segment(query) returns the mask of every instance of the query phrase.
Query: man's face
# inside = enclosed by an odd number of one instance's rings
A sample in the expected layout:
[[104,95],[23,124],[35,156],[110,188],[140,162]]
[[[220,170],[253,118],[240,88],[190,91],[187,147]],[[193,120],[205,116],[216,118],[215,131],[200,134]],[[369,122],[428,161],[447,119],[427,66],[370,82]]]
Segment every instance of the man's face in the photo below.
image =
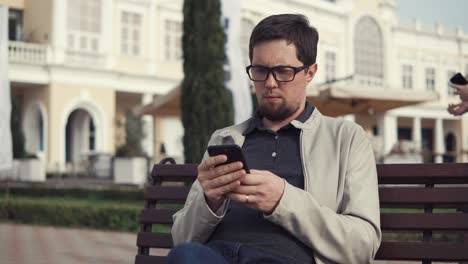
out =
[[[298,111],[305,101],[306,95],[306,86],[313,78],[317,69],[316,63],[307,69],[296,73],[293,81],[287,82],[277,82],[271,72],[266,81],[260,82],[254,82],[255,90],[260,112],[263,116],[272,121],[280,121],[286,119]],[[288,44],[286,40],[273,40],[258,43],[253,47],[252,65],[269,67],[284,66],[300,67],[305,65],[297,58],[296,52],[296,48],[294,44]]]

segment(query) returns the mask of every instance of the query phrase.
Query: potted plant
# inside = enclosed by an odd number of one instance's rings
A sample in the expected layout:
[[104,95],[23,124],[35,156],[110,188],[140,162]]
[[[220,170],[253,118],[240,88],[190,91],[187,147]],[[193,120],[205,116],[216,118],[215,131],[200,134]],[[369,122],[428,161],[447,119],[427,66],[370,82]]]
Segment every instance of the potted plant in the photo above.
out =
[[34,181],[41,182],[45,181],[46,177],[43,163],[36,155],[29,153],[25,152],[25,138],[23,130],[21,125],[22,117],[21,113],[20,106],[18,99],[12,96],[11,128],[12,135],[14,166],[16,171],[15,175],[17,180],[26,181]]
[[116,150],[116,157],[114,161],[114,182],[120,184],[135,184],[142,185],[146,182],[148,171],[148,159],[141,146],[141,141],[145,136],[143,129],[143,121],[131,111],[127,111],[125,118],[125,143]]

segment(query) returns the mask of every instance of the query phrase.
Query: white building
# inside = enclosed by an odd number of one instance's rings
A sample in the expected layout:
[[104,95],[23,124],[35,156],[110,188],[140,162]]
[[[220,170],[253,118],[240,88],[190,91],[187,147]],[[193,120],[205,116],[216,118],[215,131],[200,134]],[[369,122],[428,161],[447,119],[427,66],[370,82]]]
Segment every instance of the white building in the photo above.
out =
[[[457,98],[447,84],[450,77],[457,72],[468,74],[468,35],[460,29],[448,29],[440,25],[428,26],[416,21],[407,25],[400,21],[396,15],[396,4],[394,0],[282,0],[278,1],[257,0],[242,2],[242,46],[246,57],[245,64],[250,64],[247,57],[249,35],[255,24],[268,15],[280,13],[300,13],[306,15],[320,33],[318,56],[319,71],[309,90],[310,100],[324,113],[334,116],[349,113],[345,118],[351,119],[365,128],[373,138],[378,156],[385,156],[401,140],[411,140],[422,153],[426,162],[439,162],[468,161],[468,114],[461,118],[452,116],[446,112],[447,104],[457,102]],[[157,100],[153,106],[148,106],[147,112],[157,116],[170,104],[177,105],[178,94],[174,92],[172,97]],[[318,85],[341,77],[348,80],[322,85]],[[412,105],[390,110],[389,109],[403,105]],[[415,102],[426,102],[420,105]]]
[[[146,151],[158,160],[162,142],[167,155],[179,157],[183,154],[181,139],[183,132],[177,106],[177,91],[172,92],[173,97],[164,96],[179,84],[183,77],[181,54],[182,19],[183,0],[0,0],[0,5],[9,6],[10,13],[9,75],[13,94],[22,100],[27,151],[40,154],[46,162],[49,171],[62,170],[69,164],[78,163],[88,152],[101,152],[114,153],[116,148],[123,143],[123,129],[119,124],[127,110],[154,101],[158,105],[152,108],[153,115],[145,116],[147,135],[144,144]],[[456,161],[468,161],[468,115],[462,118],[454,118],[446,112],[447,103],[457,101],[446,84],[449,76],[456,72],[468,73],[468,35],[460,29],[452,30],[441,26],[429,27],[417,22],[406,26],[396,17],[394,0],[254,0],[242,2],[242,46],[246,55],[249,36],[253,26],[266,16],[278,13],[300,13],[306,15],[320,33],[318,57],[319,73],[310,89],[311,100],[315,100],[321,89],[347,89],[352,97],[341,100],[352,107],[368,104],[364,111],[346,116],[361,125],[382,143],[381,153],[387,153],[398,139],[412,139],[430,154],[425,160],[441,162],[444,154],[456,154]],[[422,98],[436,91],[441,97],[433,102],[381,112],[375,101],[357,100],[354,91],[378,95],[401,94],[401,98]],[[318,87],[321,82],[352,75],[354,79]],[[327,113],[326,108],[317,101],[317,107]]]

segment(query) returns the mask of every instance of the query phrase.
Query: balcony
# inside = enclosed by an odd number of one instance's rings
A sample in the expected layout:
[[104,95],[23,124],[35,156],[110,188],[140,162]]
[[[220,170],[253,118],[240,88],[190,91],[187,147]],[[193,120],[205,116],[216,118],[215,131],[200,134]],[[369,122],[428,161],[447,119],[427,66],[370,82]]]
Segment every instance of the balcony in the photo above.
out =
[[9,61],[12,63],[19,63],[37,65],[43,65],[47,64],[48,60],[48,50],[47,45],[40,44],[15,41],[9,41],[8,47],[9,55]]
[[57,58],[63,57],[56,51],[53,52],[49,45],[16,41],[9,41],[8,47],[10,63],[15,63],[40,66],[43,65],[52,64],[51,57],[55,58],[53,63],[59,65],[82,66],[94,68],[105,68],[106,58],[104,54],[71,50],[65,50],[65,60],[61,60]]

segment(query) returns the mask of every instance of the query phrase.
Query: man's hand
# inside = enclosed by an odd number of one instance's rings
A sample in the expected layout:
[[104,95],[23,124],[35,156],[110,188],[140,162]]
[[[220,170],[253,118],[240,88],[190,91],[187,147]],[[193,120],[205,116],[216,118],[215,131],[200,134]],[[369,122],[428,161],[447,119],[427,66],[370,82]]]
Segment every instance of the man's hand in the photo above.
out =
[[198,167],[198,176],[197,178],[201,185],[204,192],[207,203],[210,208],[215,211],[220,207],[225,199],[227,194],[240,185],[240,181],[246,174],[245,170],[242,169],[243,166],[241,162],[237,162],[215,167],[227,161],[227,157],[224,155],[217,155],[219,156],[210,157],[203,161]]
[[462,103],[456,104],[449,104],[447,111],[451,114],[457,116],[461,115],[467,112],[468,112],[468,101],[463,101]]
[[463,85],[459,85],[451,83],[450,82],[450,86],[454,88],[456,90],[455,93],[455,94],[459,95],[461,100],[464,102],[468,102],[468,84]]
[[228,197],[244,204],[249,207],[263,212],[270,215],[275,209],[279,202],[283,194],[285,187],[285,180],[282,178],[268,171],[250,170],[250,174],[248,174],[242,179],[241,184],[230,193],[229,192]]

